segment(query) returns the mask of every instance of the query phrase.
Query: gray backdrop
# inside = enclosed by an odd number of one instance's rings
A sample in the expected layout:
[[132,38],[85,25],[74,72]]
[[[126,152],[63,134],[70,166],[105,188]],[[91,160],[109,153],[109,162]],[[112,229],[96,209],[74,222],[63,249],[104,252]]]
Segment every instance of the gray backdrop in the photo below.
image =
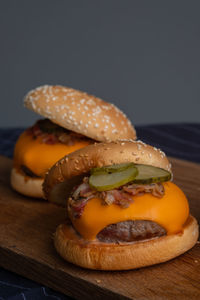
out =
[[37,119],[37,115],[23,108],[22,101],[24,94],[29,90],[43,84],[61,84],[89,92],[115,104],[123,110],[130,118],[134,124],[143,124],[171,122],[196,122],[200,120],[200,1],[169,1],[98,0],[0,0],[0,71],[1,93],[0,127],[31,125]]

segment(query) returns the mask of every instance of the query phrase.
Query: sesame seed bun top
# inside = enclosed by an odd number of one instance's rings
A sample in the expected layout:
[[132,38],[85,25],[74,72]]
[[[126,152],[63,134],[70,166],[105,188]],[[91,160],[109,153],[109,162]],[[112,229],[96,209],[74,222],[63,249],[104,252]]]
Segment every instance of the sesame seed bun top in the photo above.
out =
[[24,105],[28,108],[51,120],[53,122],[65,128],[86,136],[98,141],[114,141],[118,139],[136,139],[136,133],[134,128],[131,123],[122,111],[112,104],[95,97],[84,92],[62,86],[54,86],[46,85],[37,88],[29,92],[24,99]]

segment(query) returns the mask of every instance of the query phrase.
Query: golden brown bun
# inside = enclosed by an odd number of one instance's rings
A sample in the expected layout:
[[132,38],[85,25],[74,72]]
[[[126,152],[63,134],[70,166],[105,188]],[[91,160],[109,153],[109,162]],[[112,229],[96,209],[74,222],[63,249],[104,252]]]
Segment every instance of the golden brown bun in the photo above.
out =
[[52,86],[46,85],[37,88],[31,91],[25,96],[24,103],[26,107],[49,119],[53,122],[65,128],[89,137],[98,141],[113,141],[121,138],[132,139],[136,139],[136,134],[135,130],[128,119],[123,112],[113,105],[93,96],[83,92],[62,86]]
[[44,185],[44,193],[46,198],[50,201],[64,205],[73,185],[79,183],[84,174],[87,174],[91,168],[128,162],[131,162],[150,165],[158,167],[171,171],[171,166],[167,158],[163,152],[156,148],[139,141],[117,141],[119,142],[103,143],[97,143],[78,150],[66,156],[60,160],[49,170],[48,174],[45,178]]
[[170,235],[154,239],[132,243],[122,244],[109,244],[98,242],[88,242],[88,243],[77,236],[73,228],[69,225],[64,225],[66,224],[59,225],[56,231],[54,241],[55,247],[59,254],[66,260],[72,263],[85,268],[103,270],[125,270],[138,268],[152,265],[167,261],[180,255],[194,246],[198,238],[198,225],[196,220],[194,217],[190,216],[184,227],[183,233]]
[[34,178],[27,176],[25,176],[14,168],[11,171],[11,184],[12,188],[16,190],[18,192],[26,196],[37,198],[44,198],[43,190],[42,189],[43,179],[39,178]]

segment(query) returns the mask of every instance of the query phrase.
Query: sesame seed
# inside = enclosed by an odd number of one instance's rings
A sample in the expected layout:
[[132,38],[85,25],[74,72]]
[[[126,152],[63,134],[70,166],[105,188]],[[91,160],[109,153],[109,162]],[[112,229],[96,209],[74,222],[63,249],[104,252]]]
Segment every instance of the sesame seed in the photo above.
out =
[[32,102],[32,106],[35,110],[36,108],[36,106],[34,102]]
[[166,156],[164,152],[160,150],[160,152],[163,157]]
[[92,110],[94,114],[99,114],[101,112],[101,108],[98,106],[92,109]]
[[117,134],[119,132],[115,129],[113,129],[112,132],[113,133]]
[[102,105],[102,108],[105,110],[110,110],[112,108],[110,106]]
[[96,104],[94,100],[93,99],[89,99],[87,102],[88,105],[95,105]]
[[137,143],[139,143],[145,147],[147,147],[147,145],[143,142],[140,140],[138,140]]

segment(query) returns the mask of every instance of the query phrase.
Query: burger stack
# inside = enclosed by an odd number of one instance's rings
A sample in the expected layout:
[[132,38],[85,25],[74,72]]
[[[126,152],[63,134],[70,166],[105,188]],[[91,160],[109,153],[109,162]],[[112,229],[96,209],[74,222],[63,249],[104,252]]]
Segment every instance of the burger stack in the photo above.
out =
[[125,115],[115,106],[88,94],[64,87],[58,86],[44,86],[31,91],[25,98],[25,105],[48,119],[39,121],[21,135],[15,147],[14,162],[11,179],[11,183],[14,189],[26,195],[36,197],[43,197],[52,202],[66,206],[66,222],[57,227],[54,237],[54,244],[57,251],[65,260],[85,268],[100,270],[127,270],[151,265],[167,261],[185,252],[194,246],[198,238],[198,225],[196,219],[190,215],[188,200],[180,188],[172,182],[172,171],[171,166],[166,156],[162,151],[140,141],[135,141],[136,137],[135,129]]

